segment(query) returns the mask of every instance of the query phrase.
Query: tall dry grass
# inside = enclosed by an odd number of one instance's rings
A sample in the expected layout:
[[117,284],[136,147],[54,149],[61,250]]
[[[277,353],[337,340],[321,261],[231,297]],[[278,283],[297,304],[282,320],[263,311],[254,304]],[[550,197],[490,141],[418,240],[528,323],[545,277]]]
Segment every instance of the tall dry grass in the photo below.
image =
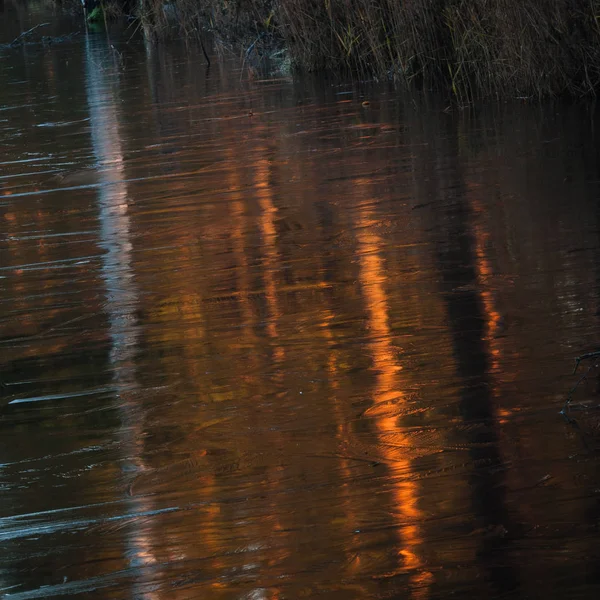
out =
[[173,0],[165,6],[164,0],[139,0],[138,13],[151,30],[160,33],[176,30],[187,36],[209,29],[222,38],[248,44],[257,40],[261,43],[254,48],[268,52],[268,45],[279,44],[285,48],[296,68],[312,70],[344,70],[420,83],[426,87],[449,87],[460,100],[479,96],[540,96],[566,93],[578,95],[593,94],[600,86],[600,0]]

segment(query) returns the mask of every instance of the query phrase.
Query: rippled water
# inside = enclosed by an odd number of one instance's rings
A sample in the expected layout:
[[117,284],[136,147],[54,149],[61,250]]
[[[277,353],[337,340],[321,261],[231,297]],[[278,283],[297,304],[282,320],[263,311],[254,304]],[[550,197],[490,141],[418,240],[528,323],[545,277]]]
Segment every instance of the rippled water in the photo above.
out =
[[[535,107],[517,103],[456,110],[440,100],[404,96],[383,86],[260,77],[234,56],[206,64],[201,54],[177,45],[158,46],[86,32],[70,43],[3,51],[0,74],[0,592],[12,599],[82,596],[121,599],[595,598],[600,585],[600,477],[593,418],[570,427],[557,413],[574,381],[572,359],[599,342],[599,126],[594,107],[558,105]],[[577,392],[574,403],[596,403],[596,372]]]

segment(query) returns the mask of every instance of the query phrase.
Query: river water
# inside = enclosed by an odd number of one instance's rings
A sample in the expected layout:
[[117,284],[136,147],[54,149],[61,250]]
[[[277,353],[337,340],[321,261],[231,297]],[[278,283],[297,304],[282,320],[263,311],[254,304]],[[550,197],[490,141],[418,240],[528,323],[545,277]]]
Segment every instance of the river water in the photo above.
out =
[[[596,598],[600,585],[600,474],[593,413],[598,385],[596,372],[574,393],[573,426],[557,414],[576,379],[573,357],[596,348],[600,338],[599,117],[594,106],[557,103],[541,107],[518,101],[460,108],[420,93],[411,97],[376,83],[261,76],[226,51],[208,67],[200,51],[177,44],[147,45],[130,30],[117,36],[85,31],[69,42],[0,51],[0,594],[9,599],[70,597],[133,599]],[[2,43],[37,23],[5,18]]]

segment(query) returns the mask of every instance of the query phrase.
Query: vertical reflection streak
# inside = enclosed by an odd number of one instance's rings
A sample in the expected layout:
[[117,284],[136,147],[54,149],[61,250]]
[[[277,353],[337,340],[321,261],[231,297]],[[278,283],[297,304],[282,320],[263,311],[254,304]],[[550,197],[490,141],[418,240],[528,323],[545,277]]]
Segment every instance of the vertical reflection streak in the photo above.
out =
[[[479,219],[474,219],[473,226],[475,267],[477,278],[481,288],[482,305],[486,329],[485,334],[488,343],[490,355],[490,368],[492,372],[498,372],[500,368],[500,349],[496,337],[501,327],[501,314],[495,309],[493,294],[489,284],[493,274],[493,269],[486,251],[489,244],[490,235],[483,227]],[[479,200],[472,197],[471,201],[474,215],[484,215],[484,210]],[[468,188],[472,191],[472,183]]]
[[[385,288],[386,279],[384,262],[379,254],[382,246],[382,239],[372,230],[376,222],[364,202],[358,208],[357,233],[359,268],[359,277],[366,306],[368,331],[368,345],[376,374],[376,383],[373,392],[374,420],[380,440],[380,450],[399,472],[408,473],[411,469],[411,460],[400,459],[388,444],[389,437],[393,436],[396,445],[410,447],[410,442],[399,428],[396,410],[393,414],[377,409],[392,401],[397,405],[401,405],[405,396],[400,387],[399,374],[402,368],[397,356],[397,351],[392,342],[392,334],[389,322],[389,310],[387,294]],[[428,598],[432,574],[426,570],[418,552],[419,546],[423,543],[418,522],[422,516],[418,506],[418,486],[414,481],[393,481],[393,496],[397,511],[397,526],[400,533],[402,547],[399,552],[399,565],[397,572],[411,572],[411,590],[413,598]]]
[[[238,286],[238,295],[241,308],[244,335],[251,336],[253,331],[254,319],[248,294],[250,290],[249,265],[246,253],[246,246],[245,242],[247,229],[246,206],[243,199],[241,182],[238,169],[232,168],[229,175],[229,187],[231,194],[231,211],[233,231],[232,235],[233,251],[236,262],[236,271]],[[230,153],[228,157],[228,163],[235,166],[238,162],[234,153]]]
[[[130,399],[138,396],[122,392],[139,389],[133,364],[138,342],[138,333],[135,313],[138,302],[138,291],[136,287],[132,262],[131,224],[128,209],[128,192],[126,182],[117,108],[116,87],[118,83],[118,70],[114,67],[112,56],[103,41],[94,40],[88,33],[85,44],[86,85],[90,117],[93,149],[99,174],[98,200],[100,229],[100,245],[105,251],[102,264],[102,275],[106,290],[105,310],[109,321],[109,334],[111,342],[110,361],[114,384],[119,397],[122,420],[120,433],[123,446],[138,468],[143,469],[141,424]],[[156,563],[150,537],[138,529],[134,519],[129,532],[126,555],[131,567],[145,567]],[[128,497],[132,513],[152,510],[147,501]],[[135,597],[153,600],[160,597],[154,593],[145,593],[141,590],[145,582],[137,581],[133,590]]]
[[[257,197],[261,212],[259,223],[263,241],[264,253],[263,270],[266,298],[268,308],[267,331],[268,336],[275,342],[278,337],[278,329],[277,324],[281,318],[281,312],[278,301],[275,277],[278,262],[277,235],[274,221],[278,210],[274,205],[269,180],[269,162],[267,158],[262,158],[256,162]],[[284,350],[280,344],[276,344],[273,350],[273,359],[276,364],[284,359]],[[267,154],[267,149],[263,147],[259,153],[263,156]]]
[[[282,315],[278,299],[276,277],[280,260],[277,244],[277,233],[275,225],[275,219],[278,209],[274,206],[270,181],[270,164],[267,157],[269,148],[263,147],[258,150],[259,159],[255,163],[257,197],[260,210],[259,224],[264,252],[262,271],[264,279],[265,293],[268,313],[266,331],[273,344],[272,353],[272,360],[275,365],[280,365],[285,357],[284,349],[279,340],[278,327]],[[268,540],[275,535],[280,540],[288,535],[283,533],[285,529],[278,516],[280,511],[275,499],[277,495],[276,491],[280,486],[280,474],[276,472],[273,476],[266,478],[265,485],[269,488],[268,495],[270,499],[272,522],[264,524],[269,528],[262,537]],[[277,549],[273,549],[272,560],[282,562],[290,553],[290,548],[283,542]],[[252,597],[264,598],[265,589],[257,588],[252,593]],[[270,590],[272,599],[280,598],[277,587],[273,586]],[[279,383],[284,374],[280,369],[273,374]],[[284,443],[282,439],[277,439],[278,445]]]
[[[334,420],[336,424],[336,436],[339,448],[346,448],[350,446],[348,431],[345,425],[345,419],[341,403],[338,396],[339,380],[339,372],[341,368],[338,363],[335,348],[335,340],[331,328],[331,324],[334,318],[334,312],[325,308],[322,312],[322,320],[319,325],[325,339],[327,351],[327,368],[328,377],[332,391],[332,401]],[[348,530],[356,532],[360,529],[359,522],[352,493],[353,489],[349,484],[353,477],[349,459],[342,453],[339,458],[339,467],[342,474],[342,484],[338,497],[344,512]],[[360,553],[348,556],[348,564],[352,571],[359,569],[361,560]],[[353,542],[357,547],[360,542],[360,535],[353,534]],[[367,591],[361,586],[361,593],[366,595]],[[346,553],[354,547],[346,548]],[[323,285],[327,283],[322,280]]]
[[[473,206],[467,197],[467,184],[459,162],[456,147],[444,148],[443,155],[454,157],[446,169],[445,179],[439,178],[437,194],[444,197],[444,203],[435,214],[438,223],[440,236],[436,244],[436,257],[439,273],[440,289],[446,305],[448,326],[451,337],[456,371],[460,384],[460,410],[464,422],[469,425],[464,433],[470,456],[469,483],[472,509],[482,526],[498,533],[483,538],[478,546],[477,559],[482,569],[482,580],[495,594],[508,595],[518,589],[520,575],[511,551],[511,539],[502,532],[511,530],[512,512],[507,502],[506,462],[502,451],[495,398],[497,391],[490,373],[493,360],[491,352],[493,341],[489,338],[494,329],[495,312],[490,298],[482,294],[482,280],[490,266],[485,258],[485,239],[474,225]],[[443,140],[455,140],[456,132],[442,136]]]

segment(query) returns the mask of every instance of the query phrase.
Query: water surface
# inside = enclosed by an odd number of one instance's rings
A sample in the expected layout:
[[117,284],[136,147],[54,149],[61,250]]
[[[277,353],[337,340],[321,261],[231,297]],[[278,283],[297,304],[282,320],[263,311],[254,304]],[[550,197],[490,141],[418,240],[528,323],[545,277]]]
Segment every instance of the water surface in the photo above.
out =
[[[599,338],[599,190],[598,123],[593,107],[513,103],[458,110],[442,100],[404,95],[382,85],[268,77],[250,71],[235,57],[206,63],[201,53],[177,45],[153,46],[133,38],[84,31],[72,42],[4,51],[0,73],[0,541],[0,592],[10,599],[84,596],[117,599],[478,598],[595,598],[599,588],[600,470],[591,423],[571,428],[557,414],[571,385],[572,358],[597,346]],[[595,403],[595,378],[578,390],[575,401]]]

